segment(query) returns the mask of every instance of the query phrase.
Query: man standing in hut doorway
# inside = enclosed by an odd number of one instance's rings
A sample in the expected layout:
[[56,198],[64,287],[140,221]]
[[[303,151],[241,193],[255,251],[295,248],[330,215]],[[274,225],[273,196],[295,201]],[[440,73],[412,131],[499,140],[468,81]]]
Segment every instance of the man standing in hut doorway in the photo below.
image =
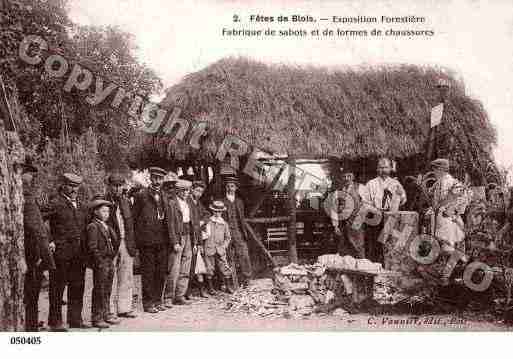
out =
[[[372,206],[378,210],[384,212],[393,210],[397,211],[399,206],[406,202],[406,193],[399,181],[390,176],[393,170],[392,161],[388,158],[382,158],[378,160],[377,173],[379,176],[371,180],[366,184],[365,189],[362,194],[362,200],[367,204]],[[366,226],[365,234],[366,252],[368,259],[374,262],[384,263],[383,244],[377,241],[385,222],[382,220],[380,224],[375,226]]]
[[238,183],[237,178],[230,176],[225,179],[225,197],[223,201],[226,207],[226,211],[224,213],[225,219],[229,225],[232,240],[231,243],[235,252],[237,263],[240,268],[240,273],[241,275],[240,282],[243,288],[247,287],[252,275],[252,270],[247,243],[246,240],[247,236],[244,226],[245,217],[244,208],[244,204],[242,200],[235,195],[238,187]]
[[[354,172],[348,168],[341,168],[341,180],[337,190],[333,193],[333,198],[335,202],[330,215],[335,235],[338,241],[338,251],[341,256],[350,255],[356,258],[365,258],[364,232],[363,228],[355,229],[351,226],[356,215],[361,203],[360,185],[354,181]],[[347,201],[352,201],[351,205],[347,205]],[[345,212],[347,209],[351,211],[349,214]]]
[[167,224],[164,198],[161,189],[163,178],[166,174],[166,170],[156,167],[149,168],[151,185],[149,188],[141,190],[136,196],[134,201],[133,212],[135,221],[136,237],[136,242],[140,253],[140,257],[142,277],[142,294],[144,312],[155,313],[166,310],[161,300],[165,282],[167,270],[169,238]]

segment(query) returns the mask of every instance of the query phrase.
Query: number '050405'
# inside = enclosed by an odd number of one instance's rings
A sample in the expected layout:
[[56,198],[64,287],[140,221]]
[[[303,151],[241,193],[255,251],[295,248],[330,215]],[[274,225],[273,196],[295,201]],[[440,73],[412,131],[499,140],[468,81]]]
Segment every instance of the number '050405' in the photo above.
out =
[[10,340],[10,344],[19,345],[26,345],[26,344],[30,345],[34,345],[41,344],[41,337],[26,337],[19,336],[15,337],[11,337]]

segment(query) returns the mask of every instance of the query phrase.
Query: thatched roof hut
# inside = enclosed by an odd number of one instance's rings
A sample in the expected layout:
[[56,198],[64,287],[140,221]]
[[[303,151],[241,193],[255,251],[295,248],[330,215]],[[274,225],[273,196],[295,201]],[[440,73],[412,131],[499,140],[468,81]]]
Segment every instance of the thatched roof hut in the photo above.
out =
[[166,98],[160,104],[169,108],[179,106],[182,110],[181,117],[188,120],[203,120],[212,124],[212,128],[203,140],[201,151],[174,142],[170,147],[167,142],[147,136],[140,145],[139,151],[133,151],[132,164],[167,161],[212,163],[218,146],[227,133],[232,133],[263,150],[284,154],[294,153],[299,158],[304,156],[335,157],[356,162],[385,155],[404,160],[398,163],[418,164],[424,153],[429,132],[431,108],[439,102],[436,85],[439,78],[447,79],[452,87],[445,104],[444,116],[438,132],[437,155],[451,158],[457,170],[471,173],[474,179],[476,172],[484,172],[491,160],[491,148],[496,142],[496,133],[481,103],[465,94],[464,85],[448,70],[410,65],[329,69],[325,68],[269,65],[243,58],[227,58],[219,61],[198,72],[188,75],[178,84],[168,89]]

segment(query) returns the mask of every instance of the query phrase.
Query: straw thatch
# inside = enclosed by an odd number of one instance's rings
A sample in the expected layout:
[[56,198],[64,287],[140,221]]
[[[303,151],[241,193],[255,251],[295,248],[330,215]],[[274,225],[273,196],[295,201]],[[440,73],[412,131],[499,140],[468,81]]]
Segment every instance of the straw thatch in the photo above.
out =
[[445,109],[443,122],[439,131],[438,155],[445,154],[456,162],[489,163],[491,146],[496,143],[496,134],[481,103],[465,94],[463,84],[446,70],[410,65],[399,65],[351,69],[344,68],[336,69],[293,67],[281,65],[268,65],[243,58],[229,58],[217,62],[198,72],[186,76],[183,81],[169,89],[162,105],[168,107],[182,107],[182,118],[190,120],[206,120],[214,127],[203,142],[201,152],[175,142],[171,147],[161,138],[155,148],[155,139],[145,141],[146,158],[159,156],[173,160],[212,160],[218,145],[227,133],[235,134],[250,144],[275,153],[294,153],[299,156],[307,154],[352,159],[368,158],[384,155],[400,158],[411,157],[425,151],[426,140],[429,132],[430,110],[438,101],[437,80],[442,77],[448,80],[452,86]]

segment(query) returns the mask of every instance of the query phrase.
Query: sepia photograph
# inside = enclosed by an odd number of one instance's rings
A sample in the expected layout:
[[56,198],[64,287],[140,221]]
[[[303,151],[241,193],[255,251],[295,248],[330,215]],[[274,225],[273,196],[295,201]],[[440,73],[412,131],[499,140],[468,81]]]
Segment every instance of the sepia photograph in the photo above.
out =
[[[379,332],[509,332],[513,327],[513,5],[509,0],[399,1],[248,1],[214,0],[171,2],[163,0],[0,0],[0,329],[7,347],[44,345],[54,338],[80,340],[82,333],[114,339],[115,333],[186,332],[197,338],[199,332],[366,332],[369,337]],[[258,342],[245,337],[248,346]]]

